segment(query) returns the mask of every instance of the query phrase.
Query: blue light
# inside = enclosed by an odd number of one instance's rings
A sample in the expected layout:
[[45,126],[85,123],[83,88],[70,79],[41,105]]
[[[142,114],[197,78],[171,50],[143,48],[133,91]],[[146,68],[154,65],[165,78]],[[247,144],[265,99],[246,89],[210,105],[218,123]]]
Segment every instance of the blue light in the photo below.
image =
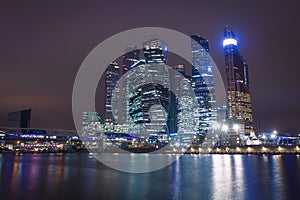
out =
[[237,40],[230,38],[223,40],[223,47],[227,46],[228,45],[233,45],[237,46]]

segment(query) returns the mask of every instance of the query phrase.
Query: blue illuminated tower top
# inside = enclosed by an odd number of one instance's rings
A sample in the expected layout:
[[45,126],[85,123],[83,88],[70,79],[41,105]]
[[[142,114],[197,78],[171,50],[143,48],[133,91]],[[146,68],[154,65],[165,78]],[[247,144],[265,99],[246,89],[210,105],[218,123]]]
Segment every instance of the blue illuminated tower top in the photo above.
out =
[[228,47],[232,48],[237,46],[237,42],[236,37],[232,30],[228,27],[225,27],[223,32],[224,34],[223,46],[224,48],[228,48]]
[[251,101],[248,72],[248,66],[246,61],[239,52],[237,46],[237,40],[235,35],[229,27],[225,27],[223,31],[223,38],[224,36],[223,44],[225,56],[226,83],[227,92],[228,112],[228,118],[235,123],[244,124],[242,132],[249,134],[253,127],[253,122]]

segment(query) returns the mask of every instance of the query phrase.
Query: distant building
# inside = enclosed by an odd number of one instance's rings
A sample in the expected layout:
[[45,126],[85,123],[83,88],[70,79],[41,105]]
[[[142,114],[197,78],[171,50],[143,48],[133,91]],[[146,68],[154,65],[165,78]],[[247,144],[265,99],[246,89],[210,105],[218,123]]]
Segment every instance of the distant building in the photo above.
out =
[[13,112],[8,113],[8,125],[9,127],[20,128],[30,128],[31,112],[32,109],[28,109],[24,110]]
[[230,28],[226,27],[224,30],[224,37],[223,44],[225,56],[226,78],[227,98],[228,106],[227,104],[228,112],[228,118],[231,123],[243,124],[242,131],[246,133],[246,134],[250,134],[250,132],[253,128],[252,110],[250,93],[248,71],[248,66],[245,59],[242,57],[237,48],[237,43],[236,36]]

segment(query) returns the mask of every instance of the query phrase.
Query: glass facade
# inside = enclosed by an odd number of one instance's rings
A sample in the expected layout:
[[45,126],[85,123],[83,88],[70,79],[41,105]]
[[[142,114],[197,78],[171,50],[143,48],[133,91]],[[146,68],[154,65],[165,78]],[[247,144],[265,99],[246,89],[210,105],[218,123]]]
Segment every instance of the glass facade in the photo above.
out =
[[157,38],[144,43],[143,48],[145,60],[145,64],[136,65],[130,70],[128,79],[129,81],[129,114],[134,123],[142,133],[146,133],[149,135],[155,135],[168,132],[167,121],[166,121],[169,109],[169,74],[166,66],[167,54],[167,47],[165,43]]
[[105,106],[105,123],[108,128],[108,129],[113,128],[114,120],[112,110],[112,94],[115,87],[117,83],[120,78],[121,73],[119,64],[117,62],[113,62],[107,67],[105,77],[105,95],[106,99]]
[[205,38],[198,36],[194,35],[191,36],[192,42],[191,41],[192,61],[192,76],[191,83],[199,106],[198,113],[198,117],[195,113],[195,117],[199,119],[199,127],[197,131],[198,135],[204,136],[212,131],[212,127],[213,121],[217,120],[216,100],[215,93],[215,89],[213,77],[213,69],[211,59],[209,53],[209,46],[208,42]]

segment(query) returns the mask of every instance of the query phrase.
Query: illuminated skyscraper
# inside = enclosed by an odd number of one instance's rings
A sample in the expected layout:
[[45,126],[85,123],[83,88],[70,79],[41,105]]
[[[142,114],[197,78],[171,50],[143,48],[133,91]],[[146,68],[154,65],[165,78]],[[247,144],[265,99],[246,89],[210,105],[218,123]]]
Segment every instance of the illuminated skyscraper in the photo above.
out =
[[106,99],[105,108],[105,123],[107,126],[107,128],[112,130],[114,121],[112,110],[112,93],[118,80],[119,80],[121,73],[119,64],[117,62],[113,62],[107,67],[105,77],[105,95]]
[[204,136],[212,130],[212,124],[217,118],[216,104],[215,89],[213,75],[213,71],[211,59],[209,53],[209,46],[208,41],[202,37],[193,35],[191,36],[192,42],[191,41],[192,59],[192,78],[191,83],[197,100],[199,105],[198,114],[197,118],[199,118],[199,127],[197,133],[199,135]]
[[176,133],[178,130],[178,98],[180,91],[181,87],[182,77],[185,77],[185,67],[182,65],[176,65],[172,68],[176,70],[169,70],[170,81],[170,85],[172,89],[172,92],[170,92],[170,104],[168,116],[168,127],[170,132],[172,133]]
[[[129,85],[130,83],[127,78],[121,78],[120,81],[119,86],[118,86],[120,90],[119,91],[120,93],[119,98],[120,109],[118,109],[117,114],[118,115],[114,115],[119,119],[117,119],[118,123],[125,124],[128,122],[128,114],[129,109],[128,104],[129,106],[129,101],[127,97],[126,99],[126,94],[128,93]],[[123,55],[122,72],[122,76],[130,70],[132,66],[139,61],[140,57],[140,51],[135,45],[131,44],[129,44],[126,48],[124,53]]]
[[125,50],[123,57],[123,73],[121,74],[125,74],[133,65],[139,61],[140,57],[140,51],[135,45],[131,44],[130,45],[129,44]]
[[178,133],[181,134],[191,134],[196,135],[199,131],[199,108],[197,100],[195,96],[193,95],[194,93],[193,89],[191,87],[191,82],[189,77],[183,79],[179,82],[180,88],[178,96],[177,105],[178,112],[177,115],[177,123]]
[[166,64],[168,52],[168,48],[166,43],[159,39],[153,39],[143,44],[143,50],[146,63],[147,64],[155,63],[156,64],[163,63],[161,64]]
[[[123,55],[122,68],[116,61],[112,63],[108,66],[106,70],[105,87],[105,95],[106,99],[105,108],[105,117],[106,131],[108,132],[112,131],[115,132],[114,128],[117,122],[125,123],[127,119],[126,120],[128,109],[128,102],[125,98],[125,94],[128,89],[128,82],[126,78],[121,79],[122,76],[127,73],[131,66],[139,60],[139,56],[140,52],[135,45],[130,44],[126,48]],[[115,110],[113,115],[112,105],[113,95],[120,97],[118,104],[120,105],[114,105]],[[118,82],[118,88],[116,86]]]
[[253,127],[252,109],[251,102],[249,85],[248,70],[248,66],[245,59],[241,56],[237,48],[237,42],[236,37],[232,30],[228,26],[224,30],[224,37],[223,44],[225,56],[226,78],[227,96],[228,106],[228,117],[229,121],[243,125],[242,132],[249,134]]
[[169,74],[166,68],[167,52],[167,47],[165,43],[157,38],[144,43],[143,46],[145,61],[141,61],[132,66],[128,73],[129,87],[128,93],[129,95],[129,114],[135,125],[141,133],[154,134],[163,133],[167,131],[166,121],[169,107]]

